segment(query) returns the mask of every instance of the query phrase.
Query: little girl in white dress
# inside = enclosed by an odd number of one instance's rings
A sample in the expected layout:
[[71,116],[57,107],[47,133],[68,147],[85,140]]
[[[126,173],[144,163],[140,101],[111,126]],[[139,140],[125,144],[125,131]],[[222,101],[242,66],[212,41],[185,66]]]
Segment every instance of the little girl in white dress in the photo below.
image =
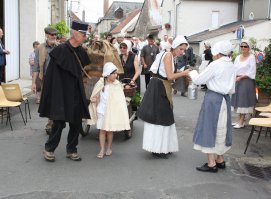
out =
[[100,159],[104,157],[104,155],[111,156],[112,152],[113,132],[116,132],[126,130],[130,130],[129,118],[128,111],[122,85],[117,79],[117,67],[113,63],[109,62],[104,65],[103,72],[103,76],[96,84],[93,90],[91,97],[90,113],[91,115],[92,124],[96,124],[98,129],[100,129],[99,136],[100,147],[100,151],[97,156]]

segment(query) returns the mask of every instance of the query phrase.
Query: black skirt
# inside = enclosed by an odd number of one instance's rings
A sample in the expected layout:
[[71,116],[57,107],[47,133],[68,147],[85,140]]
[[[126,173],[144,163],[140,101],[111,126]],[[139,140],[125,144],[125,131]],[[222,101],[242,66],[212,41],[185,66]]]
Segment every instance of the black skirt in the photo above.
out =
[[173,111],[171,107],[170,102],[167,97],[166,90],[162,81],[162,80],[152,77],[143,98],[140,106],[137,113],[138,117],[144,121],[152,124],[165,126],[169,126],[175,123],[173,113]]

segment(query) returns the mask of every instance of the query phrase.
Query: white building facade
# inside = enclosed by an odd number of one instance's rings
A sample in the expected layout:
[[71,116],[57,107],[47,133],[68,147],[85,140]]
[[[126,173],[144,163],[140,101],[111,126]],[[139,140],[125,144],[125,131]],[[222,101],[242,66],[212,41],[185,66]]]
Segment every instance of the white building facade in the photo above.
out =
[[10,50],[11,54],[6,57],[7,61],[6,68],[6,82],[8,82],[20,78],[27,79],[31,79],[30,72],[30,67],[28,63],[28,59],[30,54],[33,50],[32,45],[34,41],[38,41],[41,43],[45,41],[44,28],[53,21],[55,23],[63,18],[66,12],[64,10],[66,7],[66,0],[2,0],[0,3],[0,8],[3,10],[0,13],[0,25],[4,32],[4,42],[6,49]]
[[[162,29],[159,34],[159,37],[161,37],[165,34],[173,36],[180,35],[178,34],[189,36],[205,30],[209,30],[216,29],[223,25],[237,21],[240,16],[240,0],[233,1],[235,0],[201,0],[203,1],[195,0],[165,0],[161,5],[161,10],[163,22],[162,23]],[[171,29],[166,30],[164,24],[168,23],[171,25]]]

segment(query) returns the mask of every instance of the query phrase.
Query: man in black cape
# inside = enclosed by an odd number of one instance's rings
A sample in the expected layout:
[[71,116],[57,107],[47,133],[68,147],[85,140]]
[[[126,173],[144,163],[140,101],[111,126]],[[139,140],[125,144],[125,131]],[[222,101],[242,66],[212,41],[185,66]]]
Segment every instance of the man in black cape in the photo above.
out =
[[65,122],[69,122],[68,142],[66,146],[67,155],[66,157],[75,161],[80,161],[81,159],[77,151],[79,132],[82,127],[82,118],[90,118],[87,102],[83,85],[81,68],[89,64],[90,62],[87,54],[81,45],[86,39],[88,24],[73,21],[72,24],[72,31],[71,38],[66,42],[59,45],[50,52],[50,56],[51,58],[44,81],[43,89],[38,112],[40,113],[40,117],[46,117],[53,120],[52,132],[45,144],[45,149],[43,153],[45,160],[50,161],[54,161],[55,159],[54,152],[60,141],[63,128],[65,128]]

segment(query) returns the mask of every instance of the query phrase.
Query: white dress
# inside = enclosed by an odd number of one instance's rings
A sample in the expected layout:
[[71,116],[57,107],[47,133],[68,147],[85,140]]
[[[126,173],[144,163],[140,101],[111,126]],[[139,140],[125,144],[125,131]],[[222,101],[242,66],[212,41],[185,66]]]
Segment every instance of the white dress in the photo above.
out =
[[97,129],[101,129],[103,125],[104,119],[104,115],[106,106],[106,102],[108,95],[108,85],[105,85],[104,89],[105,90],[100,92],[99,103],[97,107],[97,125],[96,123]]
[[[144,126],[143,145],[143,149],[149,152],[160,153],[178,152],[178,140],[176,128],[175,123],[169,126],[166,126],[151,124],[147,122],[144,122]],[[155,63],[151,66],[150,70],[155,73],[157,72],[158,67],[161,57],[163,53],[159,53],[156,57]],[[166,77],[164,62],[162,60],[159,71],[161,71],[158,73],[164,77]],[[174,65],[172,60],[172,71],[174,71]],[[165,53],[162,59],[164,59]]]

